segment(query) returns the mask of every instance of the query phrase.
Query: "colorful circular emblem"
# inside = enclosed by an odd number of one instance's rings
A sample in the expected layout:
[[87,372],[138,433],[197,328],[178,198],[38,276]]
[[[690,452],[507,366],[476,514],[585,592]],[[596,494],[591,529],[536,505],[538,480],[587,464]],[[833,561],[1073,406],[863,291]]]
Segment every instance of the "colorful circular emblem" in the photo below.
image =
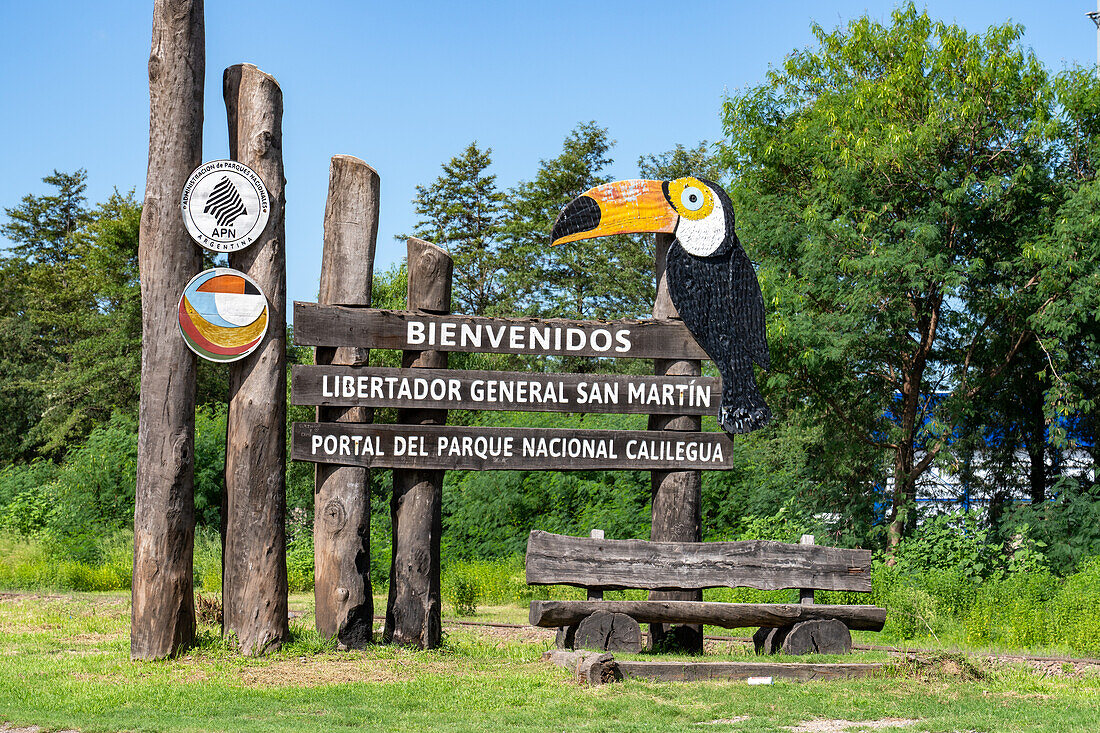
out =
[[181,333],[190,349],[204,359],[220,362],[232,362],[243,358],[256,349],[263,339],[269,320],[269,311],[266,298],[254,281],[242,273],[228,268],[213,268],[200,273],[189,282],[180,298],[178,309],[178,319]]
[[181,200],[181,208],[185,226],[191,237],[204,248],[216,252],[235,252],[255,242],[265,229],[269,218],[270,206],[268,191],[258,174],[244,164],[229,160],[218,160],[205,163],[193,172],[185,185]]

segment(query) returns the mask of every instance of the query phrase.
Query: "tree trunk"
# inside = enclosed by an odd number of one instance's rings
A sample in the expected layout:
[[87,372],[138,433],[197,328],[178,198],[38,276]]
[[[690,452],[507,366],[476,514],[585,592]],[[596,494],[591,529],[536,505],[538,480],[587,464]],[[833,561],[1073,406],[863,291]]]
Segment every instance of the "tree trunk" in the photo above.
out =
[[[324,636],[336,635],[340,645],[358,649],[372,642],[373,602],[370,574],[370,477],[368,468],[316,464],[314,534],[315,556],[315,609],[317,630]],[[364,162],[351,156],[339,155],[331,159],[329,189],[324,222],[324,243],[319,299],[322,304],[370,306],[378,219],[380,180],[378,174]],[[370,350],[351,347],[318,347],[314,363],[368,366]],[[317,421],[371,423],[373,410],[361,407],[317,407]]]
[[1046,445],[1046,428],[1043,410],[1043,392],[1037,378],[1033,390],[1026,397],[1029,408],[1025,440],[1029,463],[1029,470],[1028,474],[1031,504],[1040,505],[1045,501],[1047,484]]
[[201,268],[201,250],[188,236],[178,205],[187,177],[202,161],[203,86],[205,69],[203,0],[156,0],[154,4],[151,52],[149,60],[150,130],[147,182],[140,227],[139,259],[143,334],[135,508],[132,598],[131,655],[135,659],[158,659],[175,654],[190,643],[194,637],[193,558],[194,507],[193,491],[196,358],[178,333],[178,300],[187,283]]
[[282,95],[276,80],[248,63],[227,68],[222,85],[228,118],[231,157],[255,170],[269,191],[270,213],[267,228],[253,245],[229,255],[229,265],[249,275],[268,298],[269,328],[262,344],[255,352],[230,366],[230,398],[227,423],[225,529],[223,557],[223,634],[235,633],[242,653],[257,655],[269,649],[277,649],[288,636],[285,518],[286,423],[286,291],[284,215],[285,185],[282,155]]
[[[652,520],[650,540],[701,542],[701,471],[651,471]],[[669,295],[665,271],[665,262],[668,249],[674,239],[672,235],[658,234],[656,242],[656,264],[657,292],[653,312],[654,319],[680,319]],[[688,415],[652,415],[649,419],[649,430],[698,431],[701,427],[701,417]],[[655,375],[701,376],[701,362],[697,360],[668,360],[658,359],[654,361]],[[652,600],[702,601],[702,591],[651,591],[648,597]],[[702,626],[696,625],[677,635],[689,652],[701,653],[703,649]],[[660,644],[669,632],[670,626],[663,624],[651,624],[650,629],[651,644]]]
[[[387,643],[419,646],[424,649],[437,647],[441,639],[440,547],[443,470],[395,470],[393,474],[393,492],[391,511],[393,545],[390,584],[384,638]],[[437,313],[449,313],[453,264],[450,256],[439,246],[411,237],[408,241],[408,309]],[[402,365],[406,368],[447,368],[447,353],[439,351],[404,351]],[[446,423],[446,411],[405,409],[398,412],[398,422],[403,424],[441,425]]]

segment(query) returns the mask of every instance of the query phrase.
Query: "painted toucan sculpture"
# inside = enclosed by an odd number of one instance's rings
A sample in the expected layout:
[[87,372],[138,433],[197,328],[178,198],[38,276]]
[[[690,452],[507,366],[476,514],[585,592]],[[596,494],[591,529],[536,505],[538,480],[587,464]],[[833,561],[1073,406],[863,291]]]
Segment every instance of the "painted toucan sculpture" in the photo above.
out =
[[724,385],[718,416],[719,425],[729,433],[746,433],[765,426],[772,416],[754,380],[753,363],[767,370],[770,362],[766,337],[763,297],[752,265],[734,231],[734,216],[730,198],[719,185],[704,179],[686,177],[671,181],[625,180],[593,187],[564,207],[553,225],[551,236],[553,245],[618,234],[650,232],[676,235],[667,255],[666,272],[669,293],[684,323],[719,370]]

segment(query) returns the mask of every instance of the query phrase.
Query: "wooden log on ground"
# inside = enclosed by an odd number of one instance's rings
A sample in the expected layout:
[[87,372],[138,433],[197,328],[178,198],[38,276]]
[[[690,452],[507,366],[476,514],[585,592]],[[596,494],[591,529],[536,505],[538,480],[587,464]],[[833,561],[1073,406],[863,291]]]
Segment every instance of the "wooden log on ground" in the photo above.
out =
[[576,627],[572,648],[636,653],[642,650],[640,625],[629,616],[619,613],[612,613],[604,611],[598,611],[583,619]]
[[[701,491],[701,472],[697,470],[662,471],[651,471],[651,541],[699,542],[702,538]],[[653,310],[654,320],[681,323],[669,293],[665,269],[667,252],[675,238],[669,234],[656,234],[656,271],[657,293]],[[653,624],[650,629],[650,642],[653,647],[668,647],[671,643],[689,653],[703,653],[703,628],[698,626],[676,633],[675,637],[668,636],[671,630],[662,624]],[[701,429],[701,416],[685,414],[674,415],[652,414],[649,419],[649,430],[695,432]],[[659,376],[697,377],[701,375],[701,361],[697,359],[655,359],[654,372]],[[702,601],[702,590],[652,590],[648,596],[652,600]]]
[[294,302],[295,342],[307,346],[337,346],[354,345],[366,348],[400,349],[432,348],[453,352],[522,354],[630,358],[708,358],[683,324],[636,320],[609,321],[446,315],[321,305],[305,302]]
[[871,676],[879,673],[884,667],[882,663],[819,664],[750,662],[696,662],[636,661],[614,660],[618,679],[641,678],[660,681],[687,682],[713,680],[746,680],[751,677],[769,677],[799,681],[846,679]]
[[193,489],[196,358],[178,333],[178,300],[188,281],[201,269],[201,249],[188,237],[178,204],[189,174],[202,163],[203,87],[205,68],[204,0],[155,0],[153,10],[152,40],[149,60],[150,112],[148,171],[140,226],[139,261],[142,315],[142,356],[134,528],[134,561],[132,587],[131,658],[156,659],[174,655],[191,643],[194,636],[193,551],[194,510]]
[[575,649],[575,637],[578,624],[558,627],[555,637],[555,646],[559,649],[571,650]]
[[[320,464],[315,468],[314,571],[316,628],[323,636],[336,636],[340,645],[350,648],[361,648],[372,642],[374,606],[370,578],[370,481],[369,468]],[[328,195],[324,220],[324,237],[319,302],[326,304],[370,306],[378,221],[380,182],[378,174],[360,159],[344,154],[331,158]],[[367,366],[370,351],[352,347],[317,347],[314,363],[330,368]],[[318,406],[317,421],[368,423],[373,420],[372,408],[359,406]]]
[[674,623],[707,624],[732,628],[753,627],[779,627],[793,624],[800,621],[836,619],[851,629],[880,631],[886,620],[886,609],[873,606],[849,605],[757,604],[679,601],[573,601],[533,600],[530,606],[529,621],[532,626],[555,627],[576,624],[588,616],[599,611],[626,614],[640,623]]
[[847,654],[851,652],[852,643],[851,634],[847,626],[837,619],[823,619],[800,622],[792,626],[783,636],[778,649],[779,653],[794,655],[813,654]]
[[269,323],[263,343],[252,354],[230,365],[230,394],[227,418],[226,487],[223,546],[223,634],[235,634],[241,652],[256,655],[278,648],[288,637],[286,548],[285,535],[286,411],[286,358],[285,185],[282,154],[282,93],[275,79],[249,63],[229,67],[224,73],[223,90],[229,125],[230,157],[252,168],[264,182],[269,192],[270,212],[266,228],[254,244],[229,255],[229,266],[251,276],[268,299]]
[[749,587],[765,590],[811,587],[821,589],[866,592],[871,590],[871,552],[865,550],[799,545],[769,541],[696,543],[690,542],[654,542],[642,540],[599,540],[599,553],[593,551],[596,541],[589,538],[564,536],[535,530],[529,536],[525,566],[527,583],[534,585],[559,584],[610,589],[632,588],[654,590],[699,589],[719,587]]
[[[395,469],[393,473],[393,494],[391,505],[393,547],[384,639],[387,643],[417,646],[424,649],[436,648],[441,640],[440,548],[442,489],[444,474],[443,470]],[[419,312],[446,313],[450,310],[452,272],[452,258],[439,246],[411,237],[408,241],[408,308]],[[447,367],[447,353],[440,351],[404,351],[402,362],[404,368],[441,369]],[[399,410],[398,421],[404,424],[425,425],[440,425],[446,422],[446,410],[412,410]]]
[[756,655],[766,655],[775,654],[779,651],[783,637],[791,627],[789,626],[781,627],[762,627],[756,630],[752,638]]

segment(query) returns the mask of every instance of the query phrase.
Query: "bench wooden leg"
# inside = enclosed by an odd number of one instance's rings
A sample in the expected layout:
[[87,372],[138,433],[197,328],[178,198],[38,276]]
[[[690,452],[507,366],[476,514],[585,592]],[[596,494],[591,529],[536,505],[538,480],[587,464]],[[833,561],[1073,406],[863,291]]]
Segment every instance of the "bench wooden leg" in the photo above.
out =
[[850,630],[843,622],[833,619],[800,622],[789,626],[774,628],[761,628],[754,634],[753,639],[757,654],[785,654],[798,655],[814,653],[825,654],[845,654],[850,653],[852,645]]
[[[583,619],[575,628],[573,635],[573,648],[607,651],[629,652],[636,653],[642,650],[640,625],[632,618],[624,614],[599,611]],[[568,631],[564,632],[559,631],[559,638],[568,635]]]
[[570,650],[574,649],[574,644],[575,636],[578,624],[558,627],[555,642],[556,648]]
[[674,653],[703,654],[703,627],[699,625],[650,624],[650,648],[657,650]]

